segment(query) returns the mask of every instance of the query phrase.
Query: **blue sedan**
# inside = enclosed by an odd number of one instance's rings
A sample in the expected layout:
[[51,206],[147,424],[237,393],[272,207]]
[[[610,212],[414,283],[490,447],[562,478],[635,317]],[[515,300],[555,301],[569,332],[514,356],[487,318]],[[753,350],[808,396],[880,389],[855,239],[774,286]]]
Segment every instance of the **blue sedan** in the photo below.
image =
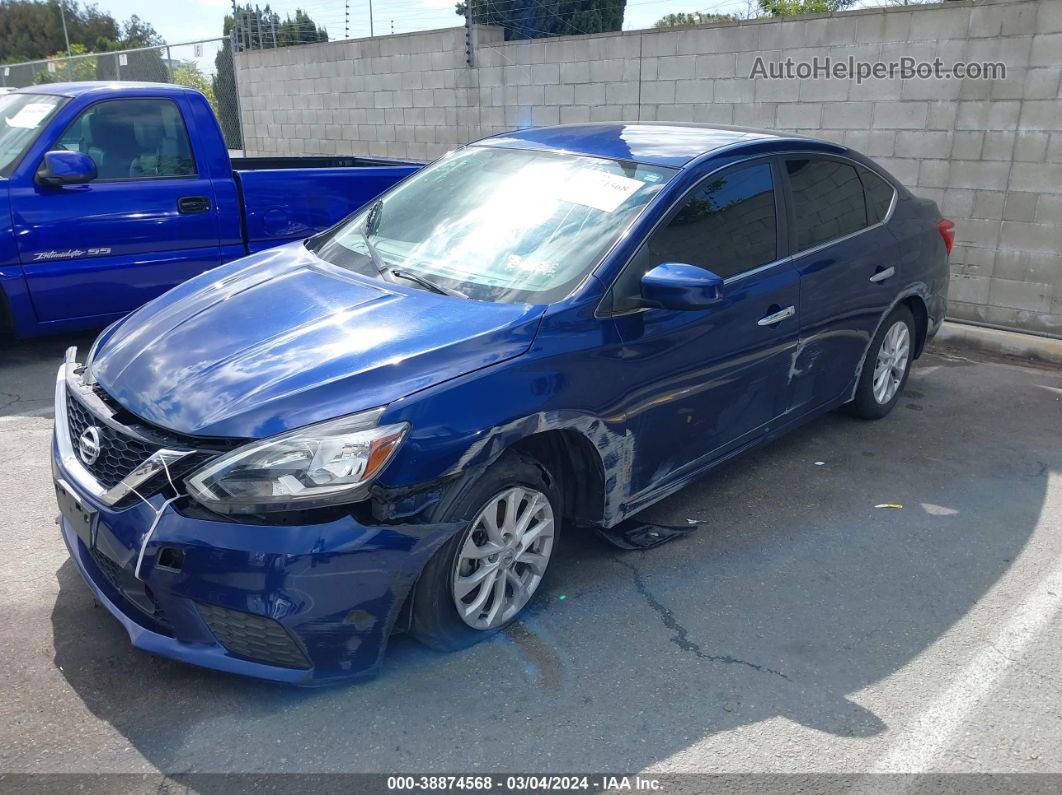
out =
[[139,648],[194,664],[291,683],[326,683],[375,669],[391,633],[402,628],[434,648],[456,649],[490,636],[518,617],[541,586],[565,531],[613,527],[729,458],[835,408],[875,420],[894,408],[915,360],[944,317],[953,225],[873,162],[840,145],[765,131],[669,124],[613,123],[530,129],[490,138],[450,153],[326,232],[227,264],[187,281],[108,328],[80,363],[73,348],[58,373],[53,467],[65,541],[84,578]]

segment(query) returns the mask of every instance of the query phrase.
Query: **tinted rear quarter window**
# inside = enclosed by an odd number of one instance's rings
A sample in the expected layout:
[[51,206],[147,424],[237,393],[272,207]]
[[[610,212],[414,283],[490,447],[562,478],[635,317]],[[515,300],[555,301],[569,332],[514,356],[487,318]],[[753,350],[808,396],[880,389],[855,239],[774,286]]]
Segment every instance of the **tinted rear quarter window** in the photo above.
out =
[[865,192],[869,223],[873,224],[882,221],[887,214],[892,202],[895,189],[886,181],[866,168],[860,168],[859,173]]
[[855,167],[835,160],[808,158],[787,160],[786,164],[793,204],[797,239],[796,250],[802,251],[857,231],[868,225],[863,186]]

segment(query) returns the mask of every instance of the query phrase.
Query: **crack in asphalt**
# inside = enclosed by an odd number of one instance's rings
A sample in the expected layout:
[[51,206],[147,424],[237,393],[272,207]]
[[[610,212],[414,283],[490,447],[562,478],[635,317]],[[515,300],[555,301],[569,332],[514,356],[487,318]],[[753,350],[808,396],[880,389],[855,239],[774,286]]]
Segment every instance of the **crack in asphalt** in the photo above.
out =
[[0,403],[0,410],[6,409],[22,401],[22,395],[15,393],[0,392],[0,399],[7,398],[7,402]]
[[787,681],[791,681],[787,675],[774,669],[728,655],[715,655],[707,653],[695,642],[689,638],[688,630],[677,621],[672,611],[658,600],[656,596],[649,590],[640,571],[637,567],[618,556],[612,556],[615,561],[631,571],[636,589],[646,602],[660,617],[665,627],[675,633],[670,640],[682,650],[693,654],[698,658],[707,661],[748,667],[758,672],[777,676]]

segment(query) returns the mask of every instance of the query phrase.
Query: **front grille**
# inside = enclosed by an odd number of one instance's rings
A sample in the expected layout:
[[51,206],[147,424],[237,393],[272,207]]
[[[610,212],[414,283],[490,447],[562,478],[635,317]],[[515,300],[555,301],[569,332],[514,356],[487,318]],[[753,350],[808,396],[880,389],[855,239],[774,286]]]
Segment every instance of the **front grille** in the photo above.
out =
[[203,603],[196,603],[200,613],[217,639],[229,652],[249,659],[283,667],[303,669],[311,667],[304,654],[282,625],[270,618]]
[[85,464],[86,468],[101,485],[108,489],[114,487],[132,470],[160,448],[121,432],[95,418],[78,400],[72,392],[68,392],[67,409],[70,441],[80,459],[79,441],[85,430],[94,425],[97,429],[100,437],[100,451],[96,460],[91,464]]

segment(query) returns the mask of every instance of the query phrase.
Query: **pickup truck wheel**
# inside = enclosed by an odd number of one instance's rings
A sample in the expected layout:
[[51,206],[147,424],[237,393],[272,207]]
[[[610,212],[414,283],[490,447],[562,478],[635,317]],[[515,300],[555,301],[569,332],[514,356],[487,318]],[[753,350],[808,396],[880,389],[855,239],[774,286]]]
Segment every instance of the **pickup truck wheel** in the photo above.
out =
[[866,419],[878,419],[888,414],[896,404],[906,383],[911,366],[915,328],[913,316],[907,307],[899,305],[881,326],[869,347],[860,376],[854,399],[846,407],[851,414]]
[[416,638],[434,649],[449,650],[467,647],[494,634],[517,617],[541,585],[559,536],[560,498],[554,481],[537,462],[515,453],[507,453],[477,479],[459,490],[448,503],[441,506],[438,519],[443,522],[459,516],[472,516],[471,521],[435,554],[422,573],[414,592],[411,631]]

